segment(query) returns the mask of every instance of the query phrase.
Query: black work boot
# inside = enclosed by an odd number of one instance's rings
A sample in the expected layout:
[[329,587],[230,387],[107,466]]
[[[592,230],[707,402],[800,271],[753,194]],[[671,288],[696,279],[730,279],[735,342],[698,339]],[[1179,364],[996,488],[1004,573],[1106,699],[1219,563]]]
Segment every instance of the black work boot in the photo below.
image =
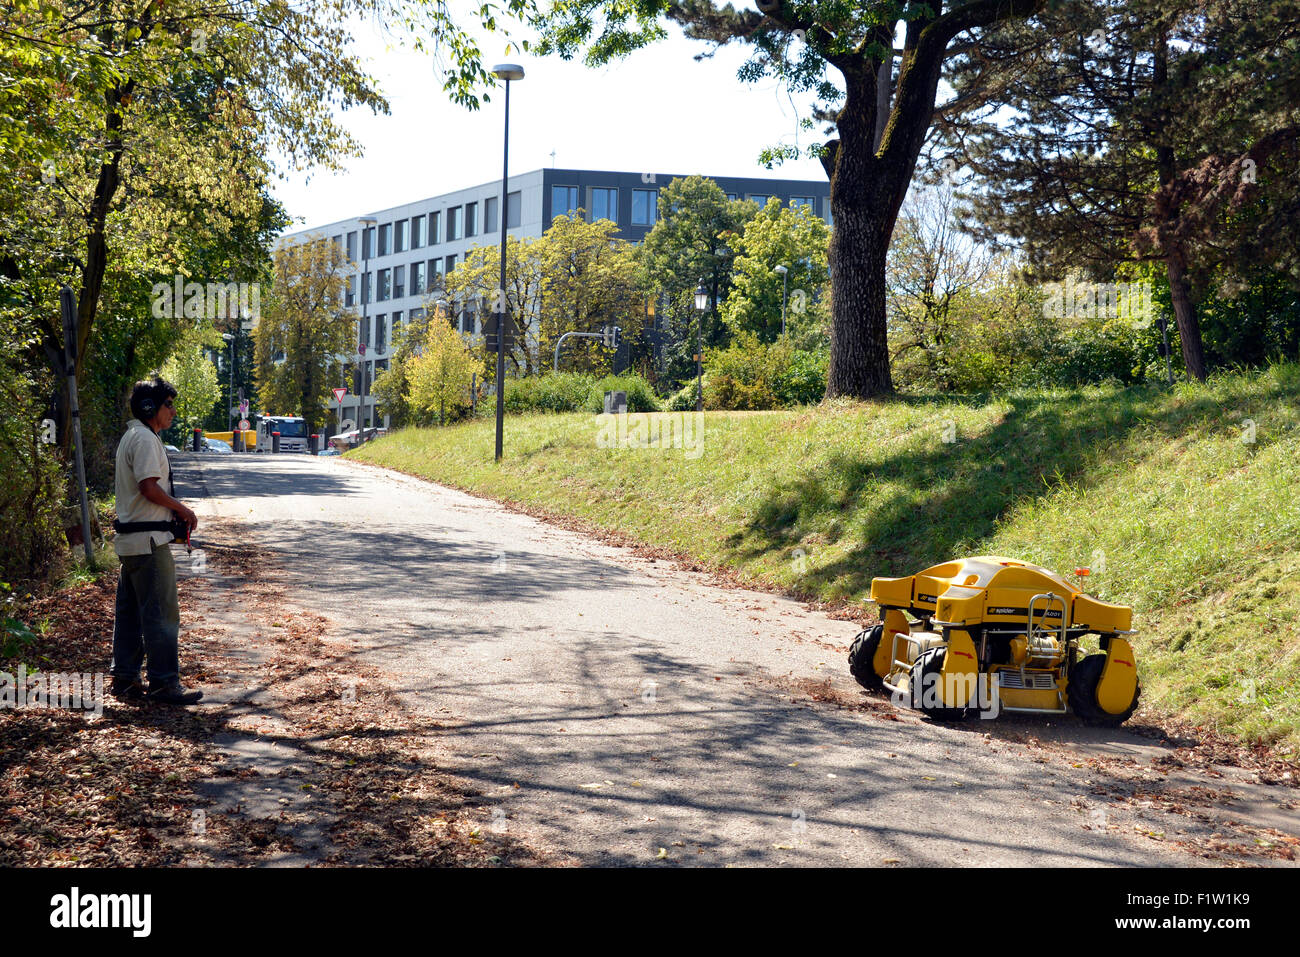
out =
[[123,678],[114,676],[110,684],[109,693],[119,699],[125,701],[138,702],[144,700],[146,695],[144,687],[138,678],[134,679]]
[[148,701],[166,704],[184,706],[195,704],[202,699],[203,695],[202,691],[187,691],[178,683],[173,685],[158,689],[150,689],[148,696]]

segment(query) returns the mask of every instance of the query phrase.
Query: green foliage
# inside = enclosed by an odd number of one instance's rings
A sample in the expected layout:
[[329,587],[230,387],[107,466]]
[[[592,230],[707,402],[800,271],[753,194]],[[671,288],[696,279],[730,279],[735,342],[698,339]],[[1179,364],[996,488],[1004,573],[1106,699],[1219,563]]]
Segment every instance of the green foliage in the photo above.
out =
[[549,373],[541,375],[506,381],[505,407],[508,412],[537,412],[554,413],[580,411],[586,408],[587,401],[595,381],[594,377],[583,373]]
[[[677,412],[686,411],[694,411],[697,406],[697,383],[695,379],[691,379],[677,391],[673,393],[664,401],[664,410]],[[707,375],[703,380],[707,382]]]
[[[556,342],[568,332],[596,333],[608,326],[620,326],[624,340],[637,345],[643,332],[648,290],[638,264],[638,252],[632,244],[616,236],[619,227],[609,219],[587,223],[581,215],[558,215],[538,239],[507,239],[505,301],[517,334],[506,352],[506,370],[524,374],[553,368]],[[497,244],[471,248],[463,262],[445,278],[446,292],[457,313],[464,310],[486,317],[494,311],[500,279],[500,253]],[[614,351],[597,339],[573,337],[565,341],[559,360],[562,368],[593,373],[609,367]],[[496,362],[485,355],[494,374]]]
[[796,349],[791,355],[789,363],[777,379],[777,396],[783,405],[807,405],[821,402],[825,395],[829,361],[829,352],[825,350],[813,351]]
[[705,409],[734,410],[765,410],[818,402],[824,398],[829,355],[796,350],[787,342],[763,343],[752,332],[740,332],[726,349],[709,351],[705,360],[708,371],[704,391]]
[[441,318],[435,318],[427,323],[427,329],[415,356],[406,363],[406,375],[409,383],[406,398],[416,420],[426,422],[435,416],[438,425],[445,425],[449,414],[458,417],[471,404],[470,391],[475,377],[483,374],[483,360],[472,354],[468,343],[451,323]]
[[[669,335],[665,379],[672,388],[694,375],[694,356],[697,333],[704,347],[725,345],[730,333],[721,320],[718,307],[731,293],[737,244],[747,223],[759,212],[756,204],[747,200],[730,200],[715,181],[699,175],[673,180],[659,192],[657,222],[643,240],[640,251],[642,265],[657,302],[656,320]],[[694,293],[701,283],[708,291],[711,307],[702,318],[695,309]]]
[[659,411],[660,405],[650,384],[638,375],[632,374],[599,378],[583,373],[548,373],[544,375],[506,381],[505,408],[511,412],[533,412],[556,413],[585,411],[595,413],[603,412],[604,392],[609,391],[626,391],[629,412],[644,412]]
[[[807,206],[788,208],[771,199],[767,205],[748,221],[732,245],[736,254],[731,280],[732,286],[722,306],[721,318],[733,335],[743,332],[754,333],[762,342],[775,342],[782,332],[782,310],[784,299],[787,334],[799,337],[805,332],[822,333],[829,320],[826,298],[829,275],[827,263],[829,227]],[[789,269],[784,279],[775,269],[779,264]]]
[[275,415],[299,414],[303,417],[310,435],[325,419],[332,400],[331,388],[343,377],[337,356],[351,352],[355,341],[356,320],[351,310],[343,307],[343,277],[344,253],[333,242],[322,238],[308,242],[282,246],[275,251],[275,279],[269,301],[254,334],[261,413]]
[[1241,277],[1229,274],[1219,278],[1212,293],[1200,302],[1198,308],[1207,361],[1214,368],[1259,367],[1278,360],[1300,361],[1300,291],[1284,273],[1269,269],[1241,270]]
[[652,387],[645,379],[635,374],[608,375],[595,381],[589,391],[586,402],[586,410],[597,413],[604,412],[604,394],[608,391],[624,391],[627,397],[627,411],[631,413],[653,412],[660,410],[660,402]]
[[3,610],[0,610],[0,661],[6,661],[16,658],[26,652],[38,640],[38,636],[23,622],[10,612],[14,602],[11,584],[0,580],[0,590],[6,593]]
[[216,368],[207,355],[207,351],[220,345],[223,341],[218,333],[209,326],[199,326],[187,332],[178,343],[162,369],[162,375],[176,387],[178,393],[175,400],[177,423],[184,434],[194,427],[201,427],[221,398],[221,391]]
[[13,347],[0,352],[0,399],[5,411],[0,418],[0,533],[0,581],[18,582],[50,578],[59,572],[66,555],[62,532],[62,514],[67,464],[52,433],[53,419],[45,423],[47,413],[42,399],[53,387],[52,377],[31,357],[39,336],[34,323],[19,310],[8,312],[0,307],[0,338]]

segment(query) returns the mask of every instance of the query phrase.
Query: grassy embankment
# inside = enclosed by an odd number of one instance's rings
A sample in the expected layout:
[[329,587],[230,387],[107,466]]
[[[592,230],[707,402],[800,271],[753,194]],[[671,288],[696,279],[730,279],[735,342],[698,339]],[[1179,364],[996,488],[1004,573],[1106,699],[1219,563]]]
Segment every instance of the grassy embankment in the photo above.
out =
[[558,515],[571,516],[808,598],[862,601],[874,576],[906,575],[953,556],[988,553],[1020,558],[1064,572],[1089,564],[1088,591],[1134,607],[1145,703],[1164,713],[1295,754],[1300,740],[1300,367],[1290,364],[1256,375],[1231,375],[1171,390],[1102,388],[1017,394],[989,399],[902,397],[882,403],[838,403],[782,413],[706,413],[701,455],[692,459],[680,449],[599,448],[599,419],[583,414],[508,418],[504,464],[492,463],[493,424],[489,419],[444,429],[405,430],[352,453],[353,457]]

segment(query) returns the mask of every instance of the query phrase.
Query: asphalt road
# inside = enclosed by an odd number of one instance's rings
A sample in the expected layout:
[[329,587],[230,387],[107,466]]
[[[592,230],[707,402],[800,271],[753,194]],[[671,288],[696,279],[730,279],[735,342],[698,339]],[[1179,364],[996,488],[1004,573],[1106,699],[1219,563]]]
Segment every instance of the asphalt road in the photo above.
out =
[[[713,586],[702,576],[650,561],[463,493],[335,458],[190,455],[177,462],[179,491],[205,516],[239,522],[250,539],[274,551],[277,573],[298,605],[327,615],[336,634],[355,640],[358,656],[395,674],[405,702],[446,725],[444,766],[476,785],[494,805],[494,828],[564,849],[586,864],[1012,865],[1194,865],[1199,859],[1143,834],[1142,811],[1106,806],[1091,790],[1093,770],[1035,757],[979,720],[955,727],[930,724],[860,694],[848,675],[843,650],[857,629],[767,594]],[[1089,732],[1069,719],[1055,730],[1100,753],[1141,755],[1148,746],[1125,732]],[[808,688],[865,703],[871,711],[812,699]],[[1158,823],[1194,829],[1192,820]]]

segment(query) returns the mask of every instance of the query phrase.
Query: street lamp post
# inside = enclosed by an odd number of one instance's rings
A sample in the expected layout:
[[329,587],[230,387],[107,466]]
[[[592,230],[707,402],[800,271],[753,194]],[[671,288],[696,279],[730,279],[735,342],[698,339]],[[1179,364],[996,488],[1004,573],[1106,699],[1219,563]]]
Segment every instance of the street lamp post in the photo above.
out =
[[702,281],[696,288],[694,299],[695,310],[697,314],[696,345],[695,359],[697,368],[697,412],[703,412],[702,395],[702,355],[701,332],[703,317],[709,306],[709,293]]
[[499,462],[503,454],[504,386],[504,344],[506,335],[507,311],[505,297],[506,277],[508,205],[508,159],[510,83],[525,77],[522,66],[510,63],[501,63],[493,67],[493,75],[505,81],[502,188],[499,213],[500,241],[500,283],[495,295],[497,342],[496,367],[496,407],[495,460]]
[[785,265],[779,264],[774,267],[774,272],[782,276],[783,284],[782,313],[781,311],[782,325],[781,334],[783,339],[786,334],[786,315],[787,299],[788,277],[788,269]]
[[[378,220],[371,217],[363,217],[358,221],[362,228],[363,264],[363,273],[358,293],[362,301],[362,324],[368,333],[368,294],[369,278],[368,265],[371,231]],[[359,382],[357,427],[359,440],[363,438],[366,425],[365,395],[366,383],[366,367],[364,355],[364,337],[358,336],[358,362]]]
[[235,336],[227,333],[222,333],[222,338],[230,343],[231,347],[230,368],[230,385],[229,389],[230,417],[231,430],[233,433],[234,427],[234,417],[235,413],[234,394],[234,366]]

